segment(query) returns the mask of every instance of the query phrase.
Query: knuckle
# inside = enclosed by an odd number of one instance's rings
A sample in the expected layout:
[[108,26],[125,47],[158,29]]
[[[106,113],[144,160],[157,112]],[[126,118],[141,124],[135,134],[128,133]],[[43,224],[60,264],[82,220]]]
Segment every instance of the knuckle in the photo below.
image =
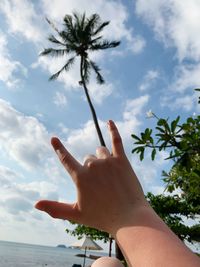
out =
[[49,210],[48,212],[51,217],[55,219],[58,218],[57,212],[54,210]]
[[67,154],[63,154],[65,155],[60,156],[60,160],[63,165],[67,163]]
[[113,138],[114,143],[117,144],[121,144],[122,142],[121,136],[117,135],[116,134]]
[[89,170],[91,170],[95,168],[96,164],[96,162],[94,161],[88,161],[88,162],[87,166]]

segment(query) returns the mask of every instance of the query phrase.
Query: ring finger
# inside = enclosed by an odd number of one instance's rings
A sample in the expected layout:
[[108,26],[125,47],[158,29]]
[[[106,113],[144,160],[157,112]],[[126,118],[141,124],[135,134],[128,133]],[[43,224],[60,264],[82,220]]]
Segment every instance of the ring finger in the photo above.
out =
[[88,164],[98,159],[97,158],[95,155],[91,154],[90,154],[86,156],[85,155],[84,162],[84,166],[88,166]]
[[111,156],[111,155],[109,151],[106,147],[100,146],[102,147],[98,147],[96,150],[96,154],[98,159],[105,159]]

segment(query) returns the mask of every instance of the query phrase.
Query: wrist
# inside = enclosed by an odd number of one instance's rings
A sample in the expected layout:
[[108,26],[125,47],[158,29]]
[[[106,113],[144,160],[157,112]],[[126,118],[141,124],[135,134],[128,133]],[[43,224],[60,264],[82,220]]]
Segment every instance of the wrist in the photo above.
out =
[[149,204],[145,199],[141,204],[136,207],[133,206],[133,207],[127,210],[127,212],[122,212],[122,214],[117,219],[115,223],[114,221],[109,232],[115,239],[117,238],[117,234],[122,230],[131,227],[138,226],[144,224],[144,222],[148,219],[145,217],[152,215],[154,212],[150,205]]

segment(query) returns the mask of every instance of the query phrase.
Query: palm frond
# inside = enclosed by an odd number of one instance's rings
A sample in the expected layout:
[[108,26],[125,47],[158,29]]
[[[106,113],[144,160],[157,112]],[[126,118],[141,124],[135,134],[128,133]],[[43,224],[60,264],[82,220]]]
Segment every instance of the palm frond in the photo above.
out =
[[67,62],[59,71],[52,75],[49,79],[50,81],[53,80],[57,79],[62,72],[64,71],[68,71],[70,67],[74,62],[75,60],[75,56],[73,57],[71,57]]
[[92,14],[90,18],[87,19],[87,23],[85,29],[85,33],[89,34],[91,35],[94,29],[95,28],[96,28],[98,24],[99,26],[100,20],[100,18],[98,14]]
[[103,41],[98,43],[90,46],[90,50],[101,50],[105,49],[112,48],[119,46],[120,42],[121,41],[114,41],[110,42],[106,40]]
[[59,34],[62,39],[66,45],[68,42],[68,44],[72,44],[77,42],[77,39],[73,37],[75,36],[72,34],[70,33],[72,32],[67,31],[63,30],[65,31],[61,31]]
[[75,23],[74,24],[79,28],[77,29],[82,31],[84,30],[85,22],[85,16],[86,18],[85,11],[81,16],[78,12],[74,12],[73,15],[75,19]]
[[61,49],[47,48],[48,49],[44,49],[40,54],[40,56],[52,55],[50,56],[55,57],[66,55],[65,54],[69,53],[69,50],[67,49]]
[[81,43],[87,42],[88,38],[88,37],[85,31],[86,23],[85,14],[84,12],[81,16],[79,13],[75,12],[73,13],[74,19],[74,27],[76,31],[77,40],[80,44]]
[[90,60],[90,64],[94,71],[95,71],[96,75],[96,77],[97,83],[101,84],[105,83],[105,82],[101,74],[100,73],[100,69],[96,63]]
[[92,35],[96,35],[100,33],[104,28],[105,27],[108,25],[109,25],[110,22],[108,21],[106,21],[102,23],[98,26],[100,27],[96,27],[98,28],[92,33]]
[[67,26],[67,29],[71,30],[72,27],[73,29],[73,21],[71,20],[73,20],[71,15],[67,14],[66,16],[65,14],[64,20],[63,18],[66,28]]
[[89,45],[92,45],[93,43],[93,45],[98,41],[103,38],[101,37],[103,36],[98,36],[100,37],[95,38],[88,42]]
[[78,42],[77,41],[77,39],[76,28],[73,22],[73,18],[72,16],[67,14],[66,16],[65,14],[64,20],[66,31],[67,33],[73,37],[74,41]]
[[57,28],[53,22],[51,21],[46,17],[47,18],[45,18],[49,25],[57,32],[59,32]]
[[85,12],[84,12],[81,19],[81,28],[83,31],[85,27],[86,19],[85,21],[86,16]]
[[65,46],[65,43],[63,43],[54,36],[55,35],[50,35],[48,38],[48,40],[52,42],[53,43],[63,46]]

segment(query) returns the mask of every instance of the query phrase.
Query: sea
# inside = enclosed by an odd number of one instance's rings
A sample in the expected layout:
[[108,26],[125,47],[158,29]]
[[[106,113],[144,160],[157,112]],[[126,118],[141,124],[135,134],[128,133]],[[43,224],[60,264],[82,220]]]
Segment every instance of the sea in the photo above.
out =
[[[83,266],[83,262],[84,258],[75,256],[77,254],[83,254],[84,251],[77,249],[45,246],[19,243],[4,241],[0,241],[0,267],[72,267],[73,264],[79,264]],[[105,255],[94,251],[87,251],[87,255],[91,254],[96,255]],[[85,266],[91,266],[93,260],[86,258],[86,262]]]

